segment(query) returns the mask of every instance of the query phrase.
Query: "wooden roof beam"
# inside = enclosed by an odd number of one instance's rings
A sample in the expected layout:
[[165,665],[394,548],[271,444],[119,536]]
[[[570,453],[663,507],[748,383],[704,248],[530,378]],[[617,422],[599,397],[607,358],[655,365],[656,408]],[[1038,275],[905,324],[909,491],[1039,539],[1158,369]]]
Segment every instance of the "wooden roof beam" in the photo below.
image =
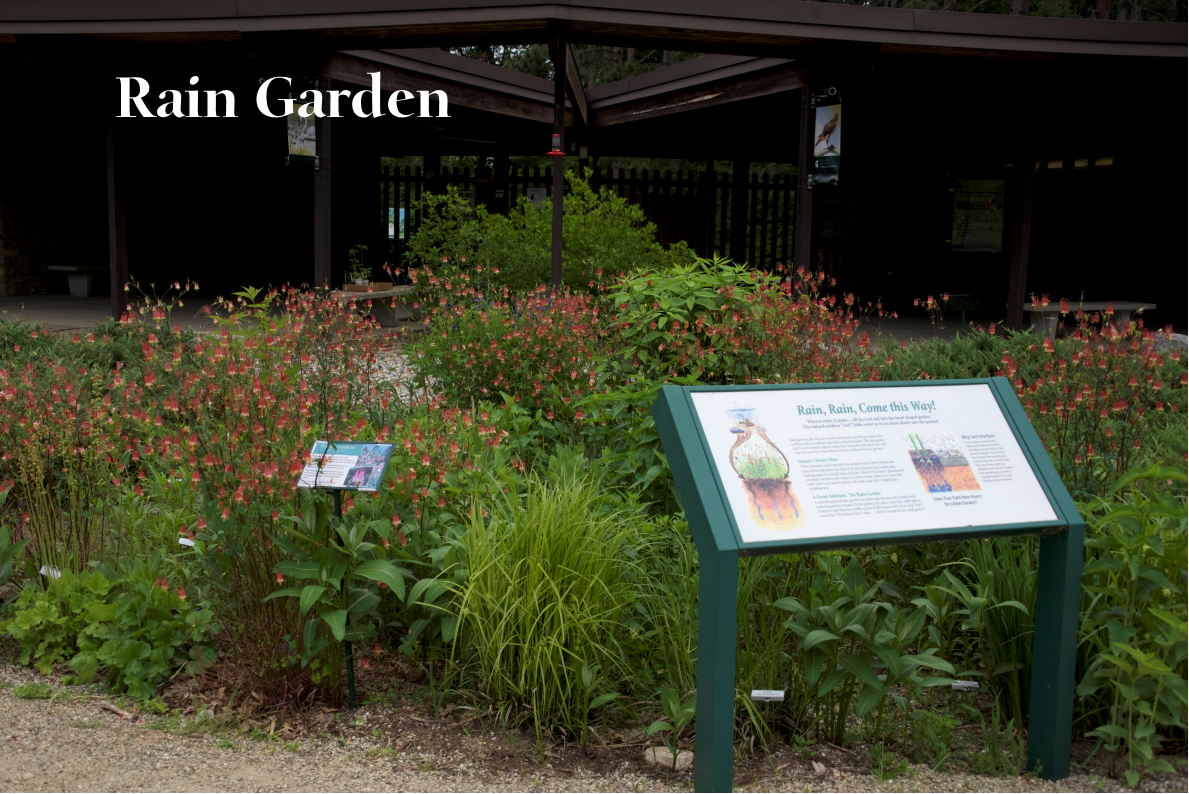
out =
[[698,109],[802,88],[806,85],[804,69],[797,65],[785,65],[760,72],[745,74],[738,77],[691,86],[674,91],[640,91],[592,102],[593,127],[602,127]]

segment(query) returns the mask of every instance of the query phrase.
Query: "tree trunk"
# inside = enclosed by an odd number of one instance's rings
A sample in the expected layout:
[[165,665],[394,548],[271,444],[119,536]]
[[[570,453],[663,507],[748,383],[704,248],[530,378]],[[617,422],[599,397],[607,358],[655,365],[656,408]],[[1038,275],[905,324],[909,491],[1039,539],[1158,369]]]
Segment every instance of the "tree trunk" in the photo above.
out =
[[630,63],[635,61],[635,48],[627,48],[627,61]]
[[613,49],[614,61],[617,63],[623,63],[623,49],[620,47],[614,47]]
[[1094,18],[1100,20],[1110,20],[1110,12],[1111,0],[1097,0],[1096,8],[1094,14]]
[[1031,0],[1010,0],[1010,15],[1028,15]]

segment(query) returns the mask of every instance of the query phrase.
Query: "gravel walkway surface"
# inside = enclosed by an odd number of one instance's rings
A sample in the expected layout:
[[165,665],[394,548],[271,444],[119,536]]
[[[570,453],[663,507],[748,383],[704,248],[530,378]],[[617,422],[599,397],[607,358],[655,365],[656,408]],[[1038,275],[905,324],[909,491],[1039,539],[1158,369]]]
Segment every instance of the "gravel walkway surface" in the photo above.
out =
[[[304,737],[253,739],[238,730],[201,728],[168,716],[139,715],[125,702],[126,717],[104,708],[113,699],[78,687],[62,687],[26,668],[0,664],[0,791],[690,791],[693,779],[689,773],[671,774],[643,764],[639,748],[600,750],[588,757],[573,747],[548,749],[542,764],[528,735],[500,732],[435,719],[408,700],[333,714],[327,728]],[[1125,791],[1121,781],[1081,775],[1053,784],[1028,777],[999,778],[937,773],[918,765],[897,779],[882,783],[862,770],[844,765],[854,760],[828,750],[816,757],[828,765],[824,774],[814,774],[808,760],[788,750],[767,759],[755,758],[736,767],[737,791]],[[1178,775],[1141,781],[1142,791],[1186,791],[1186,778],[1183,763]],[[31,683],[51,683],[52,698],[23,699],[14,695],[15,686]]]

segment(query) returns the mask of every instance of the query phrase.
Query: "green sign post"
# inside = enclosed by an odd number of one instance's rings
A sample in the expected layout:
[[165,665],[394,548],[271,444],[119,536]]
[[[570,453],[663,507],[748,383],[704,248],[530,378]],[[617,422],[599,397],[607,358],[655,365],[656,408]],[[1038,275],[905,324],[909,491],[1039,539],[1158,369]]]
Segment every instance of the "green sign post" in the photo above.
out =
[[1025,534],[1040,534],[1029,727],[1029,768],[1039,763],[1046,780],[1069,776],[1078,609],[1085,526],[1007,380],[996,378],[921,382],[665,387],[651,409],[700,558],[695,784],[696,791],[732,790],[738,564],[742,556]]

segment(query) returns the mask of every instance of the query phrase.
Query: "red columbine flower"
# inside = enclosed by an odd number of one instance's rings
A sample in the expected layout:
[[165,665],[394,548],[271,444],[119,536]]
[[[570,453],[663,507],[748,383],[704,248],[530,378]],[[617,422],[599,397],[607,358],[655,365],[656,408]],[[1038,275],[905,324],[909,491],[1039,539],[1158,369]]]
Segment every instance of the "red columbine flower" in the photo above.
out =
[[402,547],[407,546],[407,538],[403,533],[398,533],[399,540]]
[[274,522],[278,520],[279,516],[279,512],[274,510],[272,513],[271,517]]
[[370,661],[368,657],[363,657],[362,662],[362,666],[365,670],[370,668]]
[[179,586],[178,591],[178,596],[179,600],[186,600],[186,595],[184,587]]
[[381,648],[380,643],[376,642],[374,647],[374,651],[377,656],[381,654],[382,653],[382,649]]
[[391,521],[393,527],[397,527],[401,524],[401,520],[398,514],[394,513],[392,516]]
[[279,570],[276,574],[276,579],[277,583],[282,583],[283,581],[283,576],[282,574]]

